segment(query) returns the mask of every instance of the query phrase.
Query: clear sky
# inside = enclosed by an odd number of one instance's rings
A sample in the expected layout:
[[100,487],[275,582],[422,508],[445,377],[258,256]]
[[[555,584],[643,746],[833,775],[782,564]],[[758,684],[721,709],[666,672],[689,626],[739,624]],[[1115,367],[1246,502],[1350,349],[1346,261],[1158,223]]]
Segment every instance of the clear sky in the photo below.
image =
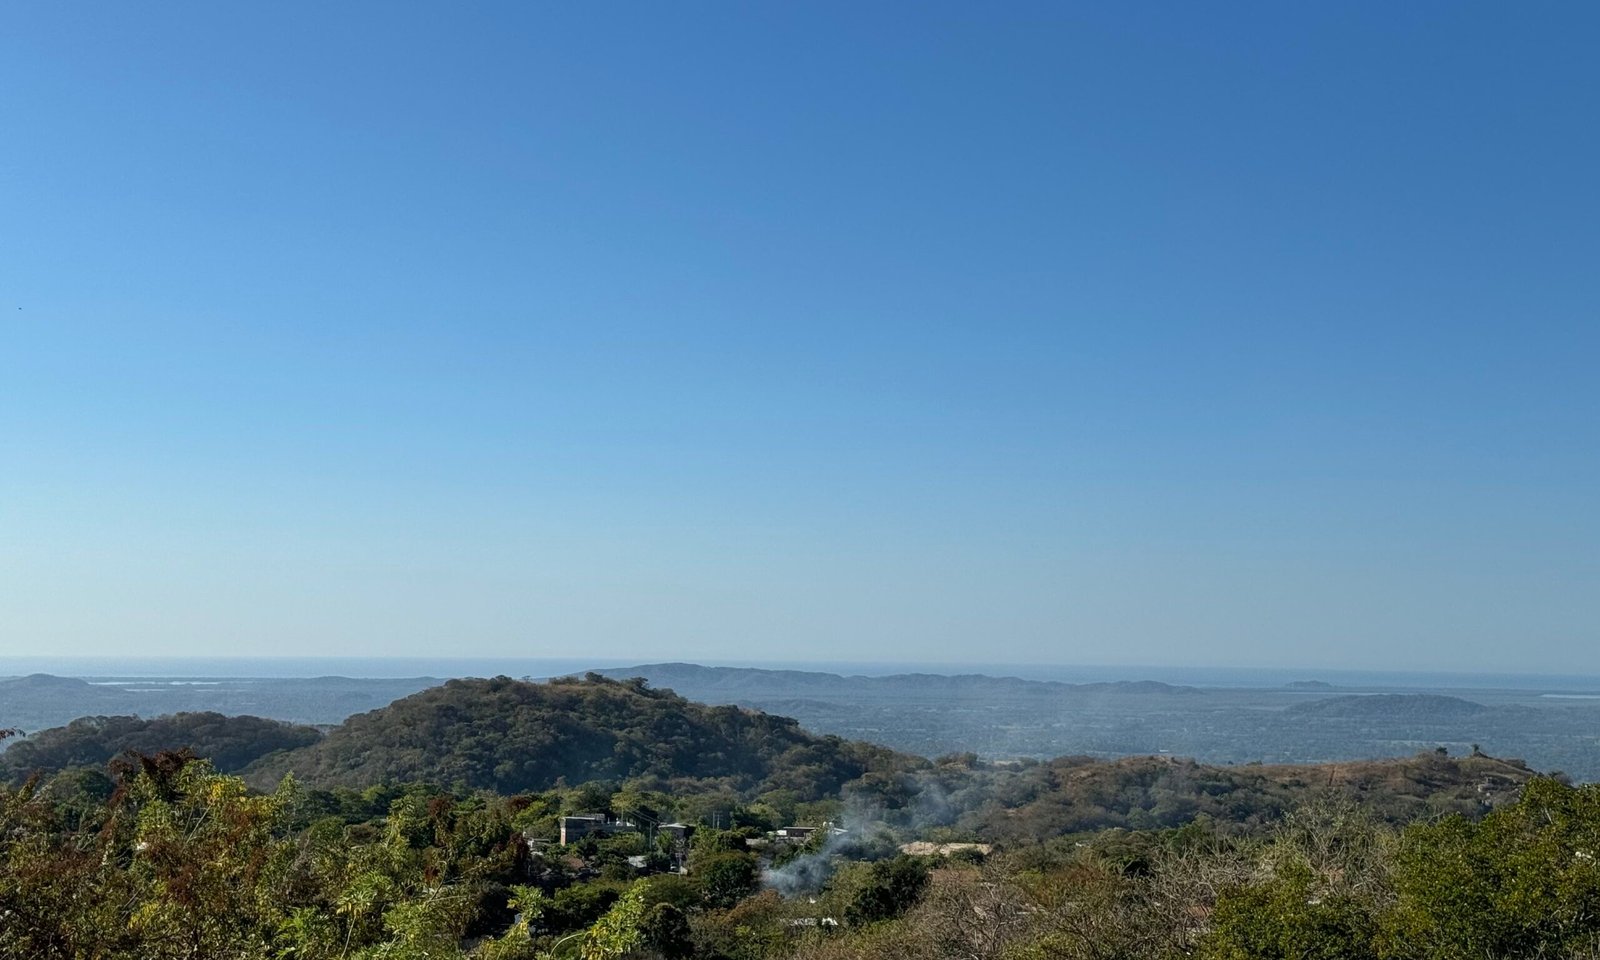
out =
[[0,653],[572,656],[1600,670],[1600,7],[1590,3],[873,3],[384,4],[12,3],[0,8]]

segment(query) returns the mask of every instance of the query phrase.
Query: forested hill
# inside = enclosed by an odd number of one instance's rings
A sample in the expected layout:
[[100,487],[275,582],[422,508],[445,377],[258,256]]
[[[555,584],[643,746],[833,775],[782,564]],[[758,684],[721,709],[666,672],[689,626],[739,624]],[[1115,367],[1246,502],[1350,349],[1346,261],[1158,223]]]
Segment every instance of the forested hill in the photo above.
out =
[[710,707],[649,687],[641,681],[620,682],[592,674],[583,680],[568,678],[539,683],[500,678],[451,681],[348,720],[315,745],[264,759],[245,773],[252,782],[265,787],[288,772],[310,785],[360,787],[395,781],[428,781],[510,793],[542,790],[558,784],[641,778],[667,789],[676,781],[714,781],[740,793],[787,790],[806,800],[835,795],[843,785],[870,772],[891,772],[925,763],[871,744],[811,735],[791,719],[730,706]]
[[0,754],[0,782],[21,780],[36,771],[48,773],[82,766],[103,772],[110,760],[129,752],[148,754],[186,749],[212,760],[219,771],[234,772],[275,751],[301,748],[317,742],[323,735],[315,728],[248,716],[230,717],[208,711],[146,719],[128,716],[92,716],[77,718],[66,726],[49,729],[18,742]]
[[977,835],[1011,843],[1113,827],[1143,829],[1176,827],[1202,816],[1235,829],[1252,830],[1271,823],[1312,796],[1332,791],[1358,802],[1373,815],[1396,825],[1452,813],[1474,818],[1493,807],[1514,800],[1535,773],[1523,762],[1483,756],[1454,757],[1426,750],[1414,757],[1313,765],[1204,765],[1174,757],[1131,757],[1110,761],[1068,756],[1018,769],[1014,775],[990,783],[986,804],[963,818],[963,826]]
[[1127,694],[1200,695],[1198,688],[1148,681],[1120,681],[1077,684],[975,674],[951,675],[916,673],[879,676],[843,675],[828,672],[706,666],[675,662],[598,670],[600,674],[614,678],[643,677],[656,687],[667,688],[694,699],[709,702],[738,702],[776,698],[814,698],[831,699],[863,697],[877,701],[893,699],[942,700],[1030,697],[1049,698]]

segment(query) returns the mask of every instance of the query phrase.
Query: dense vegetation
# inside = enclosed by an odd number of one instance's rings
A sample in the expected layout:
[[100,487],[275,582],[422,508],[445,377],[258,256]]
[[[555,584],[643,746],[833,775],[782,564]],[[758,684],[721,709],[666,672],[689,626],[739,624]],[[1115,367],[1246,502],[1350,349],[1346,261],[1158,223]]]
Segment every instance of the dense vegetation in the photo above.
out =
[[1200,822],[1181,830],[1139,834],[1112,833],[1071,848],[1045,845],[994,859],[982,866],[939,869],[929,892],[898,920],[796,946],[786,956],[808,960],[864,960],[881,957],[1016,960],[1203,957],[1212,960],[1470,960],[1481,958],[1600,957],[1600,871],[1594,857],[1600,838],[1600,789],[1538,779],[1530,782],[1520,800],[1474,821],[1456,815],[1399,828],[1383,824],[1336,794],[1300,804],[1263,837],[1225,838]]
[[870,772],[886,774],[926,763],[877,746],[806,733],[795,720],[731,706],[707,707],[636,681],[615,681],[595,676],[536,683],[506,679],[452,681],[350,719],[315,745],[265,759],[245,773],[250,782],[266,788],[288,772],[311,785],[361,787],[393,781],[425,781],[511,793],[600,780],[641,780],[653,788],[702,790],[711,784],[745,796],[783,790],[807,801],[837,794],[848,783]]
[[1177,827],[1201,817],[1226,826],[1231,832],[1245,834],[1276,821],[1308,798],[1330,790],[1360,802],[1370,815],[1394,825],[1454,812],[1472,818],[1511,798],[1533,774],[1523,763],[1482,756],[1453,757],[1430,750],[1412,758],[1314,766],[1208,766],[1177,758],[1138,757],[1106,762],[1082,757],[1019,766],[1011,774],[988,778],[980,806],[962,816],[965,833],[1011,842],[1112,828],[1153,829]]

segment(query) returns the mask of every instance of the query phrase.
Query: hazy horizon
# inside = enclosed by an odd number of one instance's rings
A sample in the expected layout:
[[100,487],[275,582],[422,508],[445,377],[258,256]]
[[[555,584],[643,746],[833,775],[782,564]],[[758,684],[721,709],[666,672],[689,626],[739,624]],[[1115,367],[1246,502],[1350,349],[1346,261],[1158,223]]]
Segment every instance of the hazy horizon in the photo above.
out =
[[1588,45],[1600,8],[1469,4],[1241,6],[1005,4],[541,7],[496,3],[438,12],[357,2],[322,8],[13,5],[0,13],[0,211],[0,655],[497,658],[544,654],[623,661],[936,662],[1600,674],[1600,303],[1599,64]]
[[1475,689],[1600,691],[1600,674],[1554,673],[1531,671],[1490,672],[1387,668],[1339,668],[1308,666],[1247,666],[1207,664],[1124,665],[1106,664],[837,660],[641,659],[530,657],[40,657],[0,656],[0,677],[40,674],[96,679],[140,678],[249,679],[344,677],[355,679],[484,677],[501,675],[538,678],[573,675],[588,671],[676,663],[706,666],[873,676],[916,674],[1005,676],[1076,683],[1152,681],[1189,686],[1271,688],[1304,681],[1329,682],[1337,689],[1469,691]]

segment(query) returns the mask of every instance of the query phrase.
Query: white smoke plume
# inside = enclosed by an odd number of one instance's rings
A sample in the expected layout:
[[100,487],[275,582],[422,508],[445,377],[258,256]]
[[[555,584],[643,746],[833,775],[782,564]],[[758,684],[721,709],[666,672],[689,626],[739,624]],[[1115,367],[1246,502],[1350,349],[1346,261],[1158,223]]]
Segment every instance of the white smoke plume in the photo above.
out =
[[[920,830],[948,823],[952,817],[952,810],[944,791],[935,783],[923,779],[917,783],[911,805],[888,813],[880,805],[864,803],[853,797],[842,816],[825,831],[820,847],[796,857],[781,866],[763,870],[762,884],[786,897],[814,893],[822,889],[832,876],[839,861],[853,859],[874,860],[897,853],[899,840],[915,837]],[[911,836],[897,838],[902,833]]]

